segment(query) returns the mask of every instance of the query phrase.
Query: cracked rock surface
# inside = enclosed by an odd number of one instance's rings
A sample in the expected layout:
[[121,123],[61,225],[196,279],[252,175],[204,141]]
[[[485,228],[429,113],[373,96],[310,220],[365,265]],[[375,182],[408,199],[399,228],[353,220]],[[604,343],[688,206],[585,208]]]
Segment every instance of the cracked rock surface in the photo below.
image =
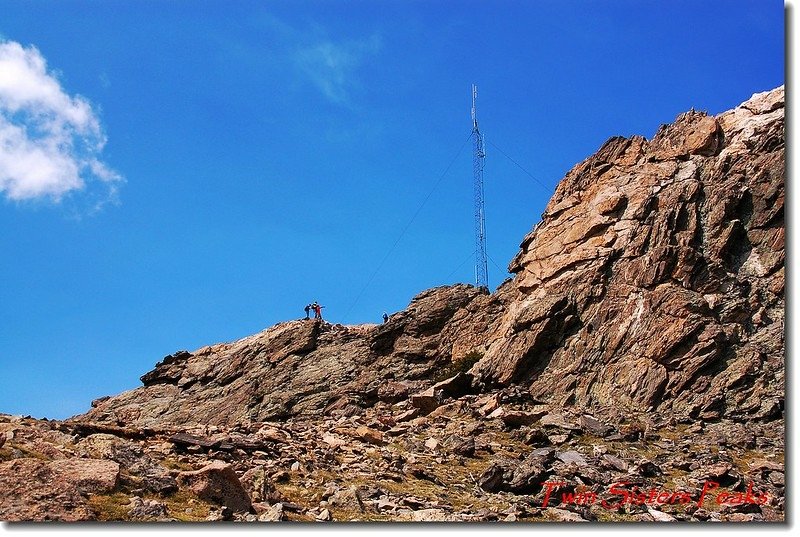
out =
[[118,395],[96,399],[87,413],[62,422],[0,415],[0,520],[243,520],[571,521],[784,520],[784,310],[785,306],[784,193],[784,91],[782,87],[755,96],[736,108],[716,116],[690,110],[659,129],[653,139],[614,137],[568,173],[508,268],[515,275],[490,295],[464,283],[423,291],[385,324],[347,326],[312,320],[287,321],[240,340],[169,354],[141,378],[143,386]]

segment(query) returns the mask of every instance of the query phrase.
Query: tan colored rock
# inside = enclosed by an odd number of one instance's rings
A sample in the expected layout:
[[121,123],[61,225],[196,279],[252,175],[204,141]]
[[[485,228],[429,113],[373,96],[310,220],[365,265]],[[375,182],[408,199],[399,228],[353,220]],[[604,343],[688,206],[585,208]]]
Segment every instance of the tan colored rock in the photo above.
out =
[[785,95],[785,90],[783,85],[771,91],[767,91],[753,94],[753,96],[740,106],[756,115],[767,114],[784,107]]
[[647,507],[647,511],[652,517],[654,521],[659,522],[675,522],[676,520],[674,517],[662,511],[654,509],[650,507]]
[[427,449],[431,451],[435,451],[439,445],[439,441],[435,438],[429,438],[425,440],[424,445]]
[[[336,432],[359,440],[368,444],[381,445],[386,443],[383,437],[383,433],[382,432],[367,426],[361,425],[354,429],[352,428],[337,428]],[[335,439],[329,438],[332,442],[337,443]]]
[[395,403],[406,399],[409,395],[411,384],[407,382],[400,382],[392,381],[381,385],[378,389],[378,398],[389,403]]
[[659,160],[665,160],[694,155],[714,156],[721,144],[721,138],[722,130],[715,118],[693,111],[680,115],[674,124],[662,126],[651,143],[649,154],[652,158]]
[[411,521],[418,522],[449,522],[458,520],[457,518],[449,514],[442,509],[435,508],[423,509],[411,512]]
[[48,463],[35,459],[26,458],[0,462],[0,520],[9,522],[30,521],[44,521],[48,520],[68,522],[94,520],[96,516],[73,481],[65,480],[53,473]]
[[616,212],[624,207],[627,202],[627,198],[625,194],[615,188],[610,188],[600,193],[595,199],[592,204],[599,214],[604,215]]
[[[239,480],[243,487],[254,504],[258,502],[266,502],[272,499],[274,488],[264,467],[265,466],[258,466],[250,469],[243,474]],[[261,514],[256,510],[256,514]]]
[[286,519],[285,513],[283,509],[283,506],[280,502],[274,505],[264,504],[253,504],[258,516],[257,520],[260,522],[278,522]]
[[769,461],[762,459],[758,459],[751,461],[748,465],[751,470],[759,471],[768,470],[772,471],[785,472],[785,465],[777,462]]
[[381,445],[386,443],[383,437],[383,432],[364,426],[359,426],[354,432],[353,436],[364,442],[377,445]]
[[395,420],[399,423],[409,421],[415,419],[420,416],[420,408],[412,408],[396,416]]
[[364,505],[361,498],[361,493],[357,487],[348,487],[336,491],[336,492],[327,499],[328,503],[334,510],[341,509],[351,512],[364,512]]
[[421,392],[415,394],[411,396],[410,401],[414,407],[419,409],[422,414],[428,414],[438,407],[441,403],[443,398],[443,394],[441,390],[436,390],[433,386]]
[[589,522],[577,513],[559,508],[549,507],[546,508],[544,513],[546,518],[561,522]]
[[500,419],[506,426],[514,428],[530,425],[535,423],[547,414],[547,410],[530,411],[516,410],[508,409],[504,407],[500,407],[487,416],[489,419]]
[[333,448],[341,447],[347,445],[348,443],[346,440],[335,435],[329,434],[327,433],[323,435],[322,440]]
[[324,509],[316,516],[316,520],[322,522],[332,521],[333,517],[331,513],[328,509]]
[[238,478],[231,465],[220,461],[214,461],[199,470],[180,472],[177,477],[178,485],[189,490],[201,499],[227,507],[235,512],[248,512],[251,508],[251,500]]
[[102,433],[97,433],[88,436],[78,443],[79,448],[89,457],[97,459],[112,459],[117,449],[126,442],[119,437],[114,435]]
[[496,410],[500,407],[500,398],[499,394],[493,394],[481,397],[476,401],[476,405],[478,405],[478,410],[482,415],[489,416]]
[[143,499],[137,496],[132,499],[128,515],[132,521],[169,521],[168,512],[165,504],[153,499]]
[[104,493],[112,491],[117,485],[120,477],[120,465],[114,461],[94,459],[64,459],[50,462],[48,466],[50,470],[57,479],[74,484],[78,490],[84,493]]

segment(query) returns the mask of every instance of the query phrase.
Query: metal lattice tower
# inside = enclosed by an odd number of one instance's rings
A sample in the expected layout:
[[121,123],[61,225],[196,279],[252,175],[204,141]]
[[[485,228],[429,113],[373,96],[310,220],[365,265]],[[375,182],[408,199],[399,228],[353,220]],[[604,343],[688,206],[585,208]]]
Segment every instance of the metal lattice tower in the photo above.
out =
[[473,126],[472,134],[473,140],[473,164],[474,186],[474,208],[476,252],[476,286],[488,290],[488,278],[486,244],[484,202],[484,190],[483,175],[485,155],[485,149],[483,137],[479,129],[476,109],[477,87],[472,85],[472,107],[471,111]]

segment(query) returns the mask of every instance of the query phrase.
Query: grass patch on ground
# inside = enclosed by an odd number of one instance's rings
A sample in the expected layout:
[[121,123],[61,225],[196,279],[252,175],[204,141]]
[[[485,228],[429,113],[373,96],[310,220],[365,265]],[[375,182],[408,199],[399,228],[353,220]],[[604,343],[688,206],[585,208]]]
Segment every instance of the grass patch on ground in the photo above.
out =
[[279,493],[281,497],[292,503],[304,506],[312,507],[317,505],[321,499],[324,489],[322,486],[308,487],[302,484],[296,484],[291,482],[284,483],[275,483],[275,490]]
[[751,473],[751,469],[750,465],[759,460],[764,460],[777,463],[783,465],[785,470],[785,463],[783,455],[765,455],[763,451],[756,449],[746,449],[742,454],[736,454],[732,457],[734,465],[742,475],[748,475]]
[[155,497],[156,500],[163,501],[167,507],[168,515],[182,522],[188,522],[205,521],[210,513],[212,505],[199,499],[190,493],[185,491],[180,491],[163,499]]
[[[597,522],[639,522],[633,515],[625,513],[623,514],[610,510],[599,510],[593,514],[597,517]],[[545,517],[549,516],[545,512]],[[554,520],[558,520],[557,518]]]
[[130,498],[128,494],[121,492],[110,494],[98,494],[89,496],[88,501],[89,505],[95,513],[98,521],[106,522],[111,521],[122,521],[129,520],[128,513],[130,506]]
[[676,424],[676,425],[659,429],[657,433],[662,439],[669,440],[676,442],[698,437],[702,437],[704,433],[686,433],[690,426],[689,424]]
[[664,454],[665,450],[648,444],[643,442],[630,442],[628,443],[614,442],[611,445],[614,452],[620,456],[631,460],[637,462],[642,459],[653,460],[658,456]]
[[195,470],[194,466],[188,463],[181,462],[177,460],[168,458],[163,460],[159,462],[164,468],[169,469],[181,471],[191,471]]
[[[189,522],[206,521],[211,509],[212,505],[185,491],[180,491],[167,497],[162,497],[155,495],[147,495],[142,499],[155,500],[162,503],[167,507],[167,516],[182,522]],[[132,495],[127,492],[122,491],[109,494],[97,494],[89,496],[88,503],[97,516],[97,520],[105,522],[120,521],[132,521],[129,515]]]

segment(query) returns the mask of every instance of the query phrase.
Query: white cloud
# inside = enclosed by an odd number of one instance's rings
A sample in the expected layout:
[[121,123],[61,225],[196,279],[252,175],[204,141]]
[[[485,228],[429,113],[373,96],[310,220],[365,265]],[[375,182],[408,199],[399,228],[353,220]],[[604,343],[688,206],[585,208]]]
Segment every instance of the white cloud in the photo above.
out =
[[69,193],[84,190],[90,185],[103,185],[109,195],[114,195],[121,176],[99,160],[106,141],[96,114],[87,100],[79,96],[69,96],[54,75],[48,72],[45,59],[35,47],[24,47],[15,41],[0,42],[0,192],[12,200],[29,200],[43,198],[58,201]]
[[299,67],[330,101],[339,104],[347,104],[350,90],[357,85],[355,73],[368,57],[376,54],[380,50],[381,42],[377,34],[365,40],[337,43],[328,40],[297,50],[295,57]]

